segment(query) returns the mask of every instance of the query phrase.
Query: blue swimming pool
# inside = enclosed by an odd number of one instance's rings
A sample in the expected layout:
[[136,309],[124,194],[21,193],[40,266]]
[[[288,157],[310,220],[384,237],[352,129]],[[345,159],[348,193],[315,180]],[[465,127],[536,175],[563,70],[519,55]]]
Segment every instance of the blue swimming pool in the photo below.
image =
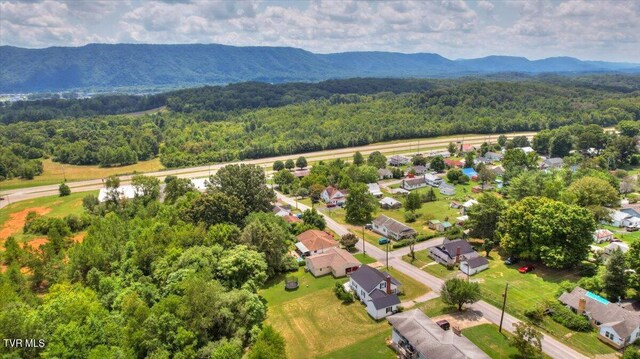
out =
[[588,291],[586,292],[586,296],[592,299],[596,300],[601,303],[606,305],[610,303],[608,300],[598,295]]

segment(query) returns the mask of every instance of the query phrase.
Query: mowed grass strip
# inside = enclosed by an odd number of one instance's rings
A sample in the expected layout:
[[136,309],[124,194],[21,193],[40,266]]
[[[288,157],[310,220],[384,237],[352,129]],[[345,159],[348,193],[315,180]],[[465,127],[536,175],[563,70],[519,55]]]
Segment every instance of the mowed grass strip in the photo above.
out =
[[160,158],[155,158],[147,161],[141,161],[132,165],[116,167],[82,166],[57,163],[49,159],[43,160],[43,174],[34,178],[33,180],[27,180],[15,178],[4,182],[0,185],[0,189],[5,190],[17,188],[23,188],[44,185],[58,184],[63,182],[66,176],[67,181],[77,181],[104,178],[113,175],[123,175],[137,173],[157,171],[164,168],[160,162]]
[[[520,358],[519,351],[508,342],[511,335],[504,331],[500,334],[498,326],[492,324],[484,324],[468,328],[462,330],[462,334],[482,350],[493,359],[516,359]],[[551,358],[547,355],[543,354],[543,358]]]
[[386,331],[383,331],[376,335],[356,343],[326,354],[316,357],[320,359],[391,359],[397,358],[395,352],[389,347],[384,344],[387,339],[391,337],[391,327],[388,327]]

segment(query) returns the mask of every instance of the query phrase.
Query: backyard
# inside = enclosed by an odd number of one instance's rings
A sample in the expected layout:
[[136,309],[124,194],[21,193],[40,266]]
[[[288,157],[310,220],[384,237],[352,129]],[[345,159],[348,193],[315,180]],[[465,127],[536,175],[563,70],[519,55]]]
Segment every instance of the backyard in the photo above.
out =
[[[483,324],[468,328],[462,330],[462,334],[481,349],[492,358],[497,359],[516,359],[520,358],[520,355],[516,348],[511,345],[509,341],[511,335],[506,332],[500,333],[497,326],[493,324]],[[548,356],[543,354],[543,358],[551,358]]]

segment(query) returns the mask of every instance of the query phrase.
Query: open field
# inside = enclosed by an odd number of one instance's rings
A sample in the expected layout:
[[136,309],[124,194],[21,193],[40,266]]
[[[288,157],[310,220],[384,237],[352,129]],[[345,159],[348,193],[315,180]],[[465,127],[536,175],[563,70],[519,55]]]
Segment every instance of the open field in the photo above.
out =
[[[267,324],[273,325],[283,336],[287,344],[287,355],[293,359],[318,357],[324,355],[342,357],[342,349],[347,357],[362,357],[371,351],[384,355],[385,350],[392,354],[391,350],[385,347],[384,338],[391,332],[385,321],[378,322],[369,317],[363,305],[357,302],[347,305],[342,304],[336,297],[332,290],[335,282],[343,283],[347,278],[335,279],[330,276],[315,278],[301,268],[298,272],[300,286],[297,290],[289,292],[285,291],[282,279],[271,283],[259,293],[266,299],[268,310]],[[366,347],[362,342],[367,342]]]
[[332,352],[316,357],[319,359],[360,359],[364,358],[371,359],[395,359],[396,357],[395,352],[384,344],[386,339],[390,338],[391,334],[391,330],[389,326],[387,326],[387,330],[366,339]]
[[[483,324],[468,328],[462,330],[462,334],[475,344],[493,359],[516,359],[520,358],[519,351],[510,344],[509,339],[512,336],[507,332],[500,333],[497,326],[493,324]],[[551,358],[544,354],[543,354],[543,358]]]
[[0,183],[0,188],[2,191],[10,189],[31,187],[43,185],[58,184],[64,182],[65,176],[68,182],[104,178],[113,175],[121,175],[146,172],[157,171],[164,168],[161,164],[159,158],[146,161],[141,161],[135,164],[126,166],[116,167],[82,166],[56,163],[49,159],[43,160],[43,167],[44,171],[42,175],[36,176],[33,180],[13,179]]
[[22,239],[31,239],[34,236],[22,235],[22,229],[28,212],[33,211],[48,217],[63,217],[69,214],[81,214],[84,210],[82,206],[82,200],[88,193],[83,192],[81,193],[75,193],[65,197],[53,196],[45,197],[14,203],[0,210],[0,245],[4,239],[12,235],[16,235]]

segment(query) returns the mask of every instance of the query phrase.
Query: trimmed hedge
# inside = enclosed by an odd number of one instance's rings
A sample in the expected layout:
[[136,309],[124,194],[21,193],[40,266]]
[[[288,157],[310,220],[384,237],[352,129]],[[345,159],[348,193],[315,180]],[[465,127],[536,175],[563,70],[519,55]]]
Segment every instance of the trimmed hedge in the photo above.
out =
[[549,306],[551,310],[551,316],[553,320],[561,324],[569,329],[585,332],[591,331],[592,327],[589,321],[586,317],[577,314],[565,306],[560,303],[550,303]]

